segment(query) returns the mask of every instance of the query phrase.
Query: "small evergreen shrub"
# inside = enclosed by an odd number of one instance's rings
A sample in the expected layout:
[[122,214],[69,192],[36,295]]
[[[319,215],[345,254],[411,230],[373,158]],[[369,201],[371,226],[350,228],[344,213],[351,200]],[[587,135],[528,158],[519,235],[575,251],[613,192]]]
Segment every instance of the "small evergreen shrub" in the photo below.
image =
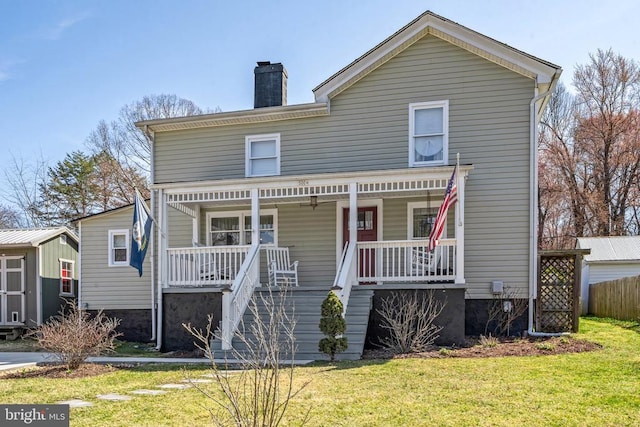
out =
[[343,304],[334,292],[329,292],[321,307],[321,317],[319,327],[322,333],[328,337],[319,340],[319,351],[329,355],[332,362],[335,360],[335,355],[346,350],[348,346],[347,338],[342,336],[346,331],[346,321],[342,315],[343,309]]

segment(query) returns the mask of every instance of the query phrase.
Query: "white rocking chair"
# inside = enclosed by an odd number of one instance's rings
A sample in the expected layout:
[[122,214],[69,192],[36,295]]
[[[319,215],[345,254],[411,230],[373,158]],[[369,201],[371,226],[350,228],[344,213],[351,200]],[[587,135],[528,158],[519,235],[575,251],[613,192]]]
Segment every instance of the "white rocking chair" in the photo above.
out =
[[440,261],[441,251],[436,249],[432,253],[425,248],[414,248],[412,251],[412,265],[413,275],[418,276],[432,276],[436,274],[438,265]]
[[298,261],[291,263],[290,260],[288,248],[266,248],[268,269],[269,281],[269,286],[298,286],[298,275],[297,273]]

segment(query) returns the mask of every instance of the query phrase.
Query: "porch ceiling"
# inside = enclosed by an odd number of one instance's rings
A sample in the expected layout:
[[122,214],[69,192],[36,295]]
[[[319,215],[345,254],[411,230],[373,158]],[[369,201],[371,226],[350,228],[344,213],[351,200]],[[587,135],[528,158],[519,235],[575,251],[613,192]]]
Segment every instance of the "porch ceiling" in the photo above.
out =
[[[288,177],[251,178],[239,180],[223,180],[206,182],[161,184],[155,185],[155,189],[164,189],[169,205],[190,204],[205,204],[209,203],[234,205],[245,203],[251,200],[251,189],[258,189],[260,199],[262,203],[279,203],[288,202],[295,203],[308,201],[311,196],[317,196],[319,202],[334,200],[348,199],[350,185],[356,183],[358,198],[388,197],[393,194],[404,195],[420,194],[427,190],[445,191],[453,167],[449,166],[442,167],[418,168],[395,170],[333,174],[307,175]],[[460,177],[465,178],[472,169],[472,165],[460,166]]]

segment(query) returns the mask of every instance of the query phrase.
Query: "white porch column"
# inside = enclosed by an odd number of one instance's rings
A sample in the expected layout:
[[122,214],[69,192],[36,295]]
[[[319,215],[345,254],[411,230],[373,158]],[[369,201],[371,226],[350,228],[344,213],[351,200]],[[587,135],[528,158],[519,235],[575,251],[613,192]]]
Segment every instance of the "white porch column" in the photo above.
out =
[[460,170],[458,170],[457,177],[457,193],[458,200],[455,206],[455,226],[456,248],[456,271],[455,284],[465,284],[464,265],[464,214],[465,192],[466,175],[461,175]]
[[192,219],[192,240],[193,244],[198,243],[200,243],[199,233],[200,215],[200,205],[195,205],[194,207],[195,215]]
[[161,188],[158,192],[158,225],[157,241],[159,242],[158,247],[158,266],[159,288],[166,287],[167,281],[167,255],[166,251],[167,245],[166,237],[167,233],[166,226],[166,216],[167,212],[166,207],[166,201],[164,192]]
[[[260,245],[260,216],[259,195],[259,191],[256,187],[251,190],[251,236],[252,245]],[[256,257],[258,265],[260,265],[260,251],[257,251]],[[241,223],[241,230],[243,226]]]
[[357,242],[357,183],[350,183],[349,186],[349,242]]

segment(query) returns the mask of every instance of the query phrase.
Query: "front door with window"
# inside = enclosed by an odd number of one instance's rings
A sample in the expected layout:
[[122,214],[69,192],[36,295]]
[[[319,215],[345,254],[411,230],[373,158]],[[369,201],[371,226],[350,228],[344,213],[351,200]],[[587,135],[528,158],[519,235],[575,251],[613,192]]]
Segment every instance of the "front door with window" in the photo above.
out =
[[24,323],[25,312],[24,267],[24,258],[21,256],[0,256],[0,324],[4,325]]
[[[362,207],[358,208],[357,223],[357,241],[376,241],[378,233],[377,226],[377,207]],[[376,271],[376,261],[375,250],[371,249],[367,250],[359,250],[359,277],[375,277]],[[349,240],[349,208],[343,209],[343,246]]]

